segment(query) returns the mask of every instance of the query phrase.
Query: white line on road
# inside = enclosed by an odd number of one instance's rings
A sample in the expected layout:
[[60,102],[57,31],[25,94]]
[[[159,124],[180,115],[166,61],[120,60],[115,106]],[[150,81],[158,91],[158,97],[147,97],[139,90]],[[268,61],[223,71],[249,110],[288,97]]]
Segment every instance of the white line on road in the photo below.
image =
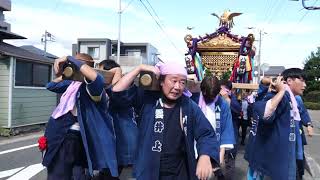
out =
[[6,177],[11,176],[19,171],[25,167],[19,167],[21,168],[9,169],[11,170],[1,171],[0,174],[0,178],[2,178]]
[[34,144],[30,145],[17,148],[7,150],[3,151],[0,152],[0,155],[10,153],[12,152],[21,150],[30,148],[38,146],[38,142],[37,144]]
[[44,169],[46,168],[40,163],[38,164],[31,165],[24,169],[20,172],[9,178],[6,180],[28,180],[40,172]]

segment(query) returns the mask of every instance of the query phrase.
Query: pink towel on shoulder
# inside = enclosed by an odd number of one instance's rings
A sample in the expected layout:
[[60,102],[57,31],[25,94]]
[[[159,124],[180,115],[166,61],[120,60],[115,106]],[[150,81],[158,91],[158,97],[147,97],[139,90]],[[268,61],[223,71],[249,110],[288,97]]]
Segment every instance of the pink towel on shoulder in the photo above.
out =
[[82,82],[77,81],[73,81],[62,95],[60,99],[60,102],[54,111],[51,116],[55,119],[57,119],[63,115],[64,115],[73,109],[76,102],[76,95],[82,83]]
[[296,99],[290,88],[286,83],[285,86],[286,91],[288,91],[290,95],[290,98],[292,106],[293,116],[294,120],[300,121],[301,119],[297,103]]

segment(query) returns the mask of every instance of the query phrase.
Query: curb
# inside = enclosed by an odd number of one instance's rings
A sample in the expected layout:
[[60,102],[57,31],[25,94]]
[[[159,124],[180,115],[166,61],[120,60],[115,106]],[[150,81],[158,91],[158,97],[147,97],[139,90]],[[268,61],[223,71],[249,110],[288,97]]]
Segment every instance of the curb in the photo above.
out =
[[38,138],[44,134],[44,132],[42,131],[34,133],[33,133],[22,135],[17,136],[13,136],[6,138],[4,137],[0,139],[0,145],[4,145],[17,142],[28,140],[36,138]]

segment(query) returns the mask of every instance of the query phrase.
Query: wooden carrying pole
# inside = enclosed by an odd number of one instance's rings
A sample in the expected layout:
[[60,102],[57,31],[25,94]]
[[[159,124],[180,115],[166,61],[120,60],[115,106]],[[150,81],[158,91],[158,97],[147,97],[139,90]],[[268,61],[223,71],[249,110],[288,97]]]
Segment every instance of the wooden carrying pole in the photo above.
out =
[[[79,71],[75,71],[70,67],[65,67],[62,74],[63,75],[63,79],[68,80],[80,81],[82,82],[84,81],[84,77],[83,76]],[[106,85],[110,85],[112,82],[112,81],[114,74],[113,72],[105,71],[107,70],[94,69],[97,73],[101,74],[104,78],[104,82]]]
[[[147,90],[159,90],[159,82],[154,74],[149,72],[141,72],[138,84],[141,87]],[[239,83],[232,83],[232,87],[235,89],[244,89],[257,90],[259,86],[258,84]],[[187,89],[191,92],[200,92],[200,83],[202,82],[187,79]]]
[[[146,90],[158,91],[160,87],[159,85],[159,81],[156,77],[152,72],[141,72],[138,78],[136,78],[135,83],[137,85]],[[65,79],[84,82],[84,78],[83,75],[79,72],[74,72],[73,68],[67,67],[63,70],[63,79]],[[197,81],[192,80],[194,79],[188,79],[187,82],[187,88],[190,92],[194,93],[196,92],[200,92],[200,83],[202,82]],[[95,69],[95,71],[96,71],[104,77],[105,83],[107,85],[111,84],[114,74],[112,72],[104,70]],[[232,85],[234,89],[247,89],[254,90],[258,89],[258,84],[237,83],[233,83]]]

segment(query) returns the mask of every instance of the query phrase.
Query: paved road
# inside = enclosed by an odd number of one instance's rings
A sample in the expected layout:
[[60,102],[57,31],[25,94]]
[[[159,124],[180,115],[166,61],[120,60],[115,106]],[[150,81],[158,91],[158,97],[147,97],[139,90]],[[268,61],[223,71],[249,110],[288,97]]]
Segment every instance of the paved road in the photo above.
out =
[[[43,134],[40,132],[21,136],[8,138],[0,137],[0,180],[46,180],[46,169],[40,164],[41,160],[41,154],[37,148],[37,138]],[[320,111],[309,111],[314,123],[315,127],[315,135],[311,138],[308,137],[308,141],[309,145],[306,146],[306,153],[308,162],[311,167],[313,178],[307,173],[304,177],[307,180],[315,179],[320,180],[320,155],[319,151],[320,147]],[[238,153],[236,164],[236,180],[246,180],[247,161],[243,160],[244,147],[240,145],[239,155]],[[121,180],[127,180],[130,175],[131,171],[130,169],[125,169],[124,173],[121,174]]]

